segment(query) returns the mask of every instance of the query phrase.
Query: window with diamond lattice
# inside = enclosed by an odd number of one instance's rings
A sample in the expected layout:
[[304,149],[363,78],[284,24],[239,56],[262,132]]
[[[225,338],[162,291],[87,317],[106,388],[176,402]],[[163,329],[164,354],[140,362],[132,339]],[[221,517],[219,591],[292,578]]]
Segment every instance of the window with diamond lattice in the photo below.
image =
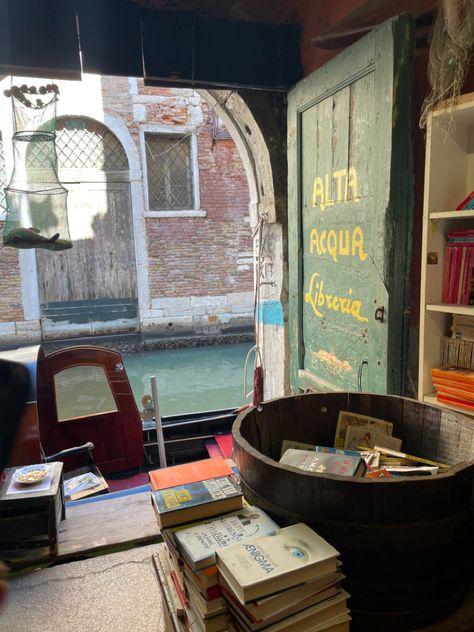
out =
[[128,160],[122,145],[116,136],[104,125],[91,119],[75,117],[62,117],[57,119],[56,130],[56,147],[59,169],[92,169],[108,171],[119,171],[128,170]]
[[3,141],[0,133],[0,208],[6,209],[4,188],[7,186],[7,182],[5,161],[4,154]]
[[194,209],[193,179],[191,153],[191,139],[189,135],[180,137],[175,135],[167,135],[152,133],[145,133],[148,193],[149,210],[155,211],[170,210],[189,210]]

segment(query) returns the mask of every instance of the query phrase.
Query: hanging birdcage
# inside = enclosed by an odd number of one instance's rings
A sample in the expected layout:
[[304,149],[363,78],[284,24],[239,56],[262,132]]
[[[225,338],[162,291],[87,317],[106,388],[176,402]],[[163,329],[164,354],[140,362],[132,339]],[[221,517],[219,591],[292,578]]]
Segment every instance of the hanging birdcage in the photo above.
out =
[[55,144],[56,105],[59,91],[54,84],[39,87],[22,85],[21,87],[14,86],[4,94],[12,99],[14,131],[13,137],[14,167],[10,181],[5,189],[6,217],[3,235],[3,245],[19,248],[39,248],[53,250],[64,250],[72,247],[67,218],[67,191],[59,181],[57,173],[57,158]]

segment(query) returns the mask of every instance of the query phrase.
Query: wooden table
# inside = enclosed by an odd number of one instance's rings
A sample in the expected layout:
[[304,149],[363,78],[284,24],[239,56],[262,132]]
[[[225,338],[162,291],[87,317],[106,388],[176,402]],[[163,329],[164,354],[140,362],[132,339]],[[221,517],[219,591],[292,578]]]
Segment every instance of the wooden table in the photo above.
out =
[[72,504],[67,507],[67,519],[60,523],[58,538],[58,550],[56,555],[52,555],[48,548],[34,551],[11,552],[10,556],[4,559],[14,572],[30,566],[51,565],[59,561],[71,561],[98,554],[122,550],[162,541],[162,537],[151,505],[150,491],[123,496],[105,495],[96,500],[75,506]]
[[32,488],[25,486],[23,491],[8,493],[14,481],[13,477],[16,471],[22,468],[8,468],[5,472],[5,478],[0,490],[0,551],[5,551],[10,549],[31,550],[47,547],[50,556],[55,557],[58,553],[58,536],[59,524],[65,517],[65,509],[63,485],[63,465],[60,461],[48,464],[51,479],[47,489]]

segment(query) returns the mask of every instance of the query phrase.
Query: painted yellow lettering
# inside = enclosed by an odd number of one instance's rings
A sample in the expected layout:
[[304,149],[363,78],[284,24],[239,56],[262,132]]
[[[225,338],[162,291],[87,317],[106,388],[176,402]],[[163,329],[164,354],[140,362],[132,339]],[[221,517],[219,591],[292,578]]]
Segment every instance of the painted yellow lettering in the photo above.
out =
[[314,301],[312,296],[313,288],[313,284],[320,275],[317,273],[313,273],[310,282],[309,291],[305,295],[305,302],[310,303],[313,310],[317,317],[322,318],[322,313],[317,309],[317,305],[319,288],[319,282],[316,282],[315,286],[314,295]]
[[312,228],[310,235],[310,254],[313,254],[315,248],[318,255],[320,254],[318,233],[317,229]]
[[333,309],[333,298],[334,298],[332,294],[326,294],[325,299],[326,297],[326,304],[329,309]]
[[364,237],[362,229],[358,225],[354,229],[352,236],[352,256],[355,256],[357,250],[358,252],[358,256],[361,261],[365,261],[368,255],[364,251]]
[[346,199],[348,199],[348,189],[351,188],[351,198],[355,201],[359,200],[358,192],[357,175],[356,171],[354,167],[350,167],[348,173],[346,181],[346,187],[347,195]]
[[320,283],[319,294],[317,302],[318,307],[322,307],[323,306],[325,301],[324,302],[324,298],[323,287],[324,283],[322,279]]
[[312,206],[317,208],[318,204],[318,199],[320,199],[319,204],[321,210],[325,210],[324,197],[324,192],[322,179],[319,176],[315,178],[313,185]]
[[332,309],[335,311],[339,311],[339,297],[334,297],[333,305]]
[[328,251],[332,258],[334,262],[337,262],[337,239],[336,232],[332,229],[331,229],[328,234],[327,243],[328,241]]
[[347,176],[347,170],[345,169],[344,169],[333,172],[333,176],[337,181],[337,202],[342,202],[343,200],[342,178]]
[[324,255],[327,251],[326,244],[326,240],[327,234],[326,230],[325,230],[321,232],[320,237],[320,252],[317,253],[319,254],[324,253]]
[[325,177],[325,205],[326,207],[333,206],[334,204],[334,198],[333,200],[331,196],[330,185],[330,179],[328,174],[326,174]]
[[[350,252],[349,241],[349,232],[346,228],[346,230],[340,230],[339,233],[339,254],[342,256],[349,256]],[[344,240],[345,238],[345,242],[344,244]]]
[[361,322],[368,322],[368,318],[364,317],[360,315],[361,304],[361,300],[354,300],[352,304],[352,306],[351,315]]
[[342,297],[338,300],[340,300],[340,303],[341,313],[347,313],[345,310],[346,304],[348,300],[349,299],[345,298]]

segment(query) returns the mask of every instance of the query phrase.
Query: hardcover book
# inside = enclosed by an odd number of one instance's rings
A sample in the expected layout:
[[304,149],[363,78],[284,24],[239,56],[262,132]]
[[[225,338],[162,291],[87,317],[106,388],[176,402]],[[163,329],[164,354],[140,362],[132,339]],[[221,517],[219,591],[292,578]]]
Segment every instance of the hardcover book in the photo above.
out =
[[337,550],[305,524],[299,523],[280,529],[275,535],[263,536],[236,544],[217,551],[216,558],[218,569],[237,597],[243,604],[327,574],[337,570]]
[[236,606],[244,612],[246,617],[254,623],[268,622],[272,618],[280,615],[289,616],[289,610],[302,604],[312,605],[307,602],[308,599],[314,599],[313,603],[323,600],[340,591],[340,583],[345,576],[337,571],[324,576],[276,593],[243,605],[237,599],[223,577],[220,577],[221,585],[225,596],[234,602]]
[[154,491],[194,482],[230,475],[234,473],[231,467],[224,458],[217,457],[210,459],[206,459],[151,471],[149,473],[150,482],[151,486]]
[[215,564],[215,551],[251,537],[273,534],[279,529],[278,525],[265,514],[262,510],[257,507],[250,506],[216,519],[180,530],[175,533],[175,538],[181,551],[192,567],[198,569]]
[[328,452],[322,452],[288,449],[280,460],[280,463],[288,465],[304,470],[318,473],[331,474],[346,476],[362,475],[365,470],[365,464],[363,459],[358,455],[340,454]]
[[[347,600],[350,596],[346,591],[342,590],[340,592],[320,602],[300,610],[284,619],[272,623],[264,628],[267,632],[289,632],[290,630],[294,632],[315,632],[319,630],[330,630],[339,628],[333,628],[333,624],[340,623],[350,620],[349,611],[347,607]],[[243,617],[241,611],[230,602],[230,607],[232,614],[236,617],[239,624],[246,632],[254,632],[262,626],[249,624],[248,620]],[[340,626],[339,630],[349,630],[348,624],[346,628]]]
[[152,492],[152,502],[157,516],[158,524],[162,527],[170,526],[224,513],[241,508],[243,499],[242,491],[231,475],[177,486]]

